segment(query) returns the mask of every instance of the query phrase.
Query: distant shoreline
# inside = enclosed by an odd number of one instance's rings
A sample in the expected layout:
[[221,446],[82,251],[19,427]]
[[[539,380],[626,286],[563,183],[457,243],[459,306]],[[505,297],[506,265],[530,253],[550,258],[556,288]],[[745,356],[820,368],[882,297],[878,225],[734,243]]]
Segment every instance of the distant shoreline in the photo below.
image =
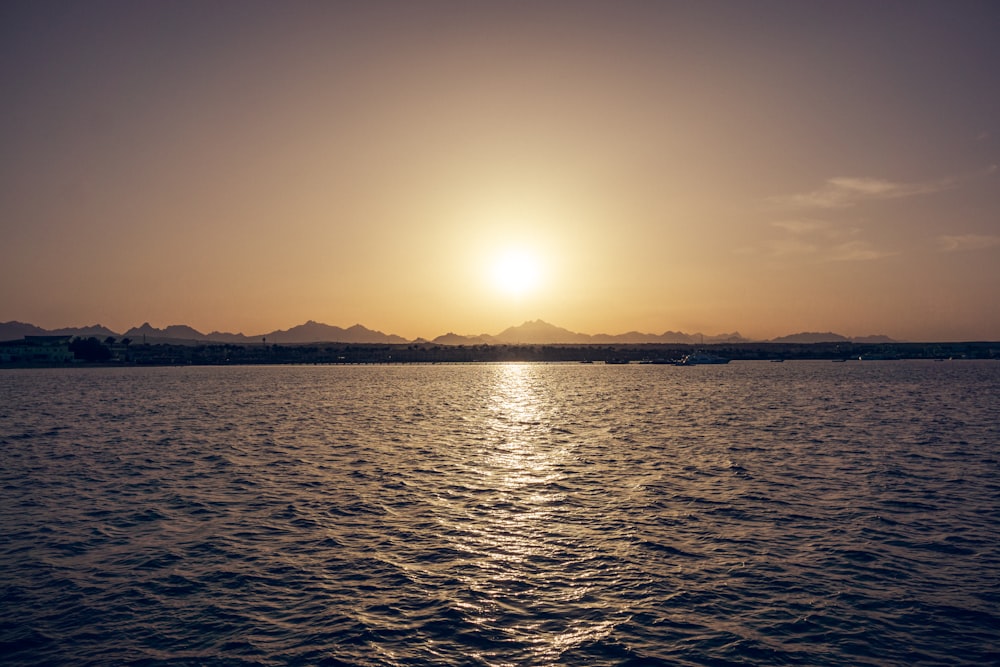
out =
[[330,343],[296,344],[132,344],[125,350],[117,348],[118,358],[90,361],[50,362],[24,359],[1,362],[0,368],[47,368],[159,366],[284,365],[320,365],[505,362],[589,362],[668,363],[696,351],[705,351],[730,361],[782,361],[803,360],[854,361],[921,359],[1000,359],[1000,342],[929,343],[725,343],[698,345],[680,344],[560,345],[554,344],[518,345],[356,344]]

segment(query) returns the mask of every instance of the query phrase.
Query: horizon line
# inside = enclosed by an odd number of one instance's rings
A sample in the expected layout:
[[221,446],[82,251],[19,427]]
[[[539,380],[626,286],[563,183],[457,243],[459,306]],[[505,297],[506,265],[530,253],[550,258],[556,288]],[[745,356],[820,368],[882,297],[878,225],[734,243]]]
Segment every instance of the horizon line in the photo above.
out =
[[[805,329],[768,338],[742,335],[738,329],[709,335],[703,331],[687,332],[681,330],[667,329],[659,333],[632,329],[618,333],[591,333],[575,331],[551,323],[540,318],[526,320],[518,325],[511,325],[494,334],[485,332],[466,334],[449,331],[433,337],[417,336],[412,338],[370,327],[359,322],[346,327],[324,323],[311,319],[284,329],[277,329],[256,334],[246,334],[242,332],[222,331],[215,329],[205,332],[189,324],[179,323],[156,327],[147,320],[120,332],[100,323],[78,326],[44,327],[33,323],[16,320],[3,321],[0,325],[19,325],[33,327],[49,332],[70,330],[102,329],[118,336],[125,336],[131,331],[147,327],[161,334],[171,328],[187,328],[203,338],[215,335],[240,337],[248,339],[256,339],[278,334],[288,333],[311,324],[346,331],[359,328],[371,333],[412,343],[420,341],[433,342],[437,339],[452,336],[462,338],[496,338],[511,330],[533,325],[541,325],[553,329],[559,329],[575,336],[620,338],[626,336],[647,336],[657,338],[673,334],[686,337],[700,337],[720,340],[703,342],[728,342],[724,339],[738,338],[746,342],[785,342],[778,339],[807,335],[840,337],[852,342],[857,339],[887,339],[877,342],[992,342],[991,339],[975,339],[923,340],[919,341],[898,339],[884,333],[873,333],[862,335],[850,335],[837,332],[832,329],[824,331]],[[565,341],[581,344],[581,341]],[[314,342],[337,342],[318,340]]]

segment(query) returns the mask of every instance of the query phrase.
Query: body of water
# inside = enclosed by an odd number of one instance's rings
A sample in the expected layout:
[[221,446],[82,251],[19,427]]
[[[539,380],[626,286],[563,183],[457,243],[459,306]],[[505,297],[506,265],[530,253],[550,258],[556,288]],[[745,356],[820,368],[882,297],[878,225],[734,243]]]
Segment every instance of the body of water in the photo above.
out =
[[997,664],[1000,633],[1000,362],[733,363],[723,366],[485,365],[68,369],[0,370],[0,664],[60,664],[291,665],[886,665]]

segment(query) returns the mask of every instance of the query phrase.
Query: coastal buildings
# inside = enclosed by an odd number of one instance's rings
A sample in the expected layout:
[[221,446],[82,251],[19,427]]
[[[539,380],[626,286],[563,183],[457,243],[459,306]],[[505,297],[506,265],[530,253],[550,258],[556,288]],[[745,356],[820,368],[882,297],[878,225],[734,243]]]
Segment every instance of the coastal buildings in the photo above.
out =
[[70,342],[73,336],[47,335],[37,335],[35,336],[26,336],[21,340],[0,342],[0,363],[49,364],[63,364],[73,362],[75,357],[70,348]]

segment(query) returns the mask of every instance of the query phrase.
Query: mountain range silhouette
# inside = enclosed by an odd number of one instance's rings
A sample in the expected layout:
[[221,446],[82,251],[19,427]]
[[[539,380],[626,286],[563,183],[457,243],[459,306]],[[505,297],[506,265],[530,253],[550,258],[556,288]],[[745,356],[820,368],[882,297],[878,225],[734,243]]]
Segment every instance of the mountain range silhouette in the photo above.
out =
[[[205,334],[187,325],[171,325],[161,329],[146,323],[123,332],[116,332],[99,324],[81,327],[69,327],[49,330],[30,324],[15,321],[0,323],[0,341],[14,340],[37,335],[61,335],[104,338],[128,338],[134,343],[223,343],[244,344],[265,342],[277,344],[336,343],[381,344],[431,343],[440,345],[557,344],[685,344],[754,342],[736,332],[713,335],[667,331],[661,334],[644,333],[635,331],[619,334],[587,334],[574,332],[538,319],[510,327],[497,334],[462,335],[450,332],[430,340],[420,338],[413,340],[371,329],[359,324],[344,328],[312,321],[287,329],[251,336],[240,333],[214,332]],[[773,339],[773,342],[795,343],[842,342],[877,343],[894,342],[891,338],[881,335],[850,338],[830,332],[824,333],[804,332]]]

